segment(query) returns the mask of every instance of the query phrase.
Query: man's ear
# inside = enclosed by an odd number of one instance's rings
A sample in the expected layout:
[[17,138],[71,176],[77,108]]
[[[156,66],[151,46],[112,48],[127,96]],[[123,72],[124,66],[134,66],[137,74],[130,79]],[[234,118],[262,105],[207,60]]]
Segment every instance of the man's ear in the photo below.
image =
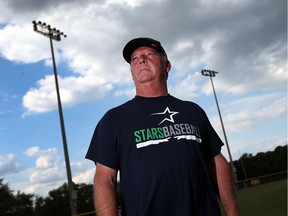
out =
[[168,73],[170,70],[172,66],[169,60],[167,60],[166,65],[166,72]]

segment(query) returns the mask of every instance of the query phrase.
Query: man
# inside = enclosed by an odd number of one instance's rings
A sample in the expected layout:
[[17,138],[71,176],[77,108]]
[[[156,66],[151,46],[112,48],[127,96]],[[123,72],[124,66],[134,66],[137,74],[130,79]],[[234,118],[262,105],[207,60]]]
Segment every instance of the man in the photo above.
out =
[[220,152],[223,144],[211,125],[204,111],[195,103],[180,100],[170,95],[167,88],[167,80],[171,65],[164,49],[158,41],[150,38],[136,38],[127,43],[123,50],[123,57],[130,64],[132,77],[136,88],[136,96],[131,100],[108,111],[99,122],[94,132],[86,158],[93,160],[96,164],[96,172],[94,180],[94,195],[96,212],[98,216],[117,216],[116,186],[117,182],[117,172],[120,171],[120,185],[122,205],[122,216],[215,216],[220,215],[217,197],[218,196],[228,216],[237,216],[238,212],[229,165]]

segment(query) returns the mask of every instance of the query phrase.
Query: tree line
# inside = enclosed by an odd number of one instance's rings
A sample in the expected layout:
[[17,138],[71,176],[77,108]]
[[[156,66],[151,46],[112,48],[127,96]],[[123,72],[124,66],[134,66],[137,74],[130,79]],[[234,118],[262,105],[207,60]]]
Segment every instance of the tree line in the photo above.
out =
[[254,157],[252,154],[249,154],[245,153],[236,161],[234,161],[234,165],[237,171],[237,177],[238,181],[254,178],[261,176],[264,176],[284,171],[287,171],[287,145],[283,146],[279,146],[274,149],[274,151],[269,151],[264,153],[262,152],[257,153]]
[[[31,194],[26,194],[18,191],[15,193],[10,189],[9,185],[4,183],[4,179],[0,179],[0,208],[1,216],[66,216],[71,215],[70,208],[68,188],[67,184],[65,183],[58,188],[50,191],[49,192],[47,197],[43,197]],[[285,146],[277,146],[274,151],[269,151],[265,153],[261,152],[254,155],[245,153],[238,160],[233,162],[237,170],[237,176],[238,180],[245,180],[245,178],[252,178],[278,172],[285,171],[287,170],[287,145]],[[82,184],[74,184],[74,188],[77,192],[77,211],[79,215],[95,215],[93,201],[93,185],[81,183]],[[118,196],[119,194],[119,185],[118,187]],[[90,212],[92,214],[84,214]]]
[[[0,179],[0,215],[3,216],[66,216],[71,215],[69,197],[68,187],[66,183],[56,189],[49,191],[48,195],[47,197],[35,196],[32,194],[28,194],[17,192],[16,194],[10,189],[8,184],[4,184],[2,179]],[[93,185],[81,183],[82,184],[74,184],[74,188],[77,192],[77,212],[82,213],[94,211],[93,198]],[[95,215],[94,213],[89,215]]]

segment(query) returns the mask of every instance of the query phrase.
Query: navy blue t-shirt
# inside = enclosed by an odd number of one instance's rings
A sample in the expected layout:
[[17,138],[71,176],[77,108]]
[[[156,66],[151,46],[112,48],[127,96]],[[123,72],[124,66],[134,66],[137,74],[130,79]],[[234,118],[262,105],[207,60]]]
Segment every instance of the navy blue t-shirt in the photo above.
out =
[[122,203],[122,216],[197,216],[220,215],[216,191],[208,171],[208,161],[220,153],[223,144],[210,123],[204,111],[195,103],[180,100],[169,95],[164,97],[148,98],[137,96],[133,99],[119,106],[108,111],[99,122],[94,132],[86,158],[120,171],[120,183]]

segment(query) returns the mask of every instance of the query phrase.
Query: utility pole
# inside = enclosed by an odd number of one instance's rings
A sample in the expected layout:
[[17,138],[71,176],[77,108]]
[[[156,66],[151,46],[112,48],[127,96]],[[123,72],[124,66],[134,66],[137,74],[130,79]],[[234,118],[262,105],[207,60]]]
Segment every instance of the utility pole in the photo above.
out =
[[236,168],[234,167],[233,160],[231,154],[229,145],[224,126],[220,110],[216,94],[213,82],[212,77],[215,77],[218,72],[210,70],[206,70],[204,68],[201,72],[203,76],[209,76],[210,78],[211,83],[215,99],[219,116],[223,132],[225,141],[227,148],[230,161],[231,170],[233,179],[234,181],[235,186],[237,181],[236,174]]
[[47,37],[50,39],[51,52],[52,56],[54,74],[56,90],[57,95],[58,107],[62,137],[62,138],[65,160],[67,174],[68,184],[69,196],[71,211],[72,216],[77,214],[77,194],[75,190],[74,192],[70,165],[69,157],[65,129],[63,114],[59,89],[57,72],[54,54],[53,44],[53,40],[58,41],[62,40],[61,39],[61,35],[65,37],[66,37],[66,35],[55,28],[53,28],[49,25],[40,21],[37,22],[32,20],[34,31]]

